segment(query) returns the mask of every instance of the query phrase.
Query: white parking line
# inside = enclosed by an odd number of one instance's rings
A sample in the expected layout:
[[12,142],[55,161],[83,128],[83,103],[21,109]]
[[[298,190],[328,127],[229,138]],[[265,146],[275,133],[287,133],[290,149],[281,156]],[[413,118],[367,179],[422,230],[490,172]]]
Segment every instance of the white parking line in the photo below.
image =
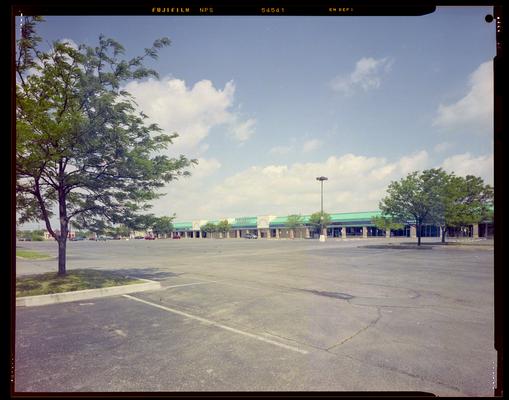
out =
[[301,349],[268,339],[264,337],[254,334],[236,329],[204,318],[181,311],[164,306],[144,300],[126,294],[122,296],[139,302],[144,303],[163,310],[197,320],[208,325],[214,326],[232,332],[246,336],[271,344],[290,350],[303,354],[308,354],[308,351]]
[[164,290],[172,288],[188,286],[195,285],[207,284],[212,283],[216,283],[216,281],[208,281],[204,282],[199,282],[184,284],[169,286],[162,288],[162,290]]

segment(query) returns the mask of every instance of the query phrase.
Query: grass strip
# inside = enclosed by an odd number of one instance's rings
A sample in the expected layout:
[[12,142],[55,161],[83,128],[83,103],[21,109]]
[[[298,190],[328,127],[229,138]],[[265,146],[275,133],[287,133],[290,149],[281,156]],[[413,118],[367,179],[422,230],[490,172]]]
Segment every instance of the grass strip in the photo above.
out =
[[16,257],[27,259],[35,260],[36,259],[49,259],[53,258],[53,257],[47,254],[32,250],[17,248],[16,249]]
[[59,293],[90,289],[94,289],[140,283],[145,282],[132,278],[128,278],[112,271],[106,271],[87,269],[85,270],[72,270],[67,272],[65,276],[60,276],[55,272],[33,275],[21,276],[16,279],[16,297],[20,297],[40,295]]

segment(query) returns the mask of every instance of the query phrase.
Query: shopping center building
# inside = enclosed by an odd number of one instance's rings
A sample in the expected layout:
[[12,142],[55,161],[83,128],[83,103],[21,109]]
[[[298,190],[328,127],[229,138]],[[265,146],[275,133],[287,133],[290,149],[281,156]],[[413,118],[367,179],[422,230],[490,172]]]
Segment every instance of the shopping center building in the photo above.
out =
[[[259,239],[317,238],[319,234],[309,222],[310,215],[303,215],[301,219],[302,226],[291,230],[287,224],[288,216],[280,216],[266,215],[262,216],[231,218],[223,218],[219,220],[199,220],[184,222],[174,222],[174,235],[183,238],[243,238],[254,234]],[[381,211],[369,211],[365,212],[345,213],[330,213],[331,220],[324,230],[323,234],[330,238],[344,239],[348,238],[391,237],[395,236],[406,237],[417,237],[416,227],[408,224],[401,229],[386,231],[377,228],[372,221],[373,217],[381,216]],[[484,221],[479,224],[474,224],[458,230],[449,229],[448,236],[470,237],[476,239],[480,237],[493,237],[493,226],[492,221]],[[224,234],[219,232],[209,233],[205,232],[201,229],[208,223],[217,224],[226,219],[232,228]],[[433,225],[423,225],[421,229],[421,237],[440,237],[440,227]]]

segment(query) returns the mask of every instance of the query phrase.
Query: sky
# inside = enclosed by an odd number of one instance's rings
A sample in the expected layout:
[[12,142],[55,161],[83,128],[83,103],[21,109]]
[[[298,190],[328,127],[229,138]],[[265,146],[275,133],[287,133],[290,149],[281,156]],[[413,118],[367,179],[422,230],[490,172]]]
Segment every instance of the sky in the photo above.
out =
[[171,46],[161,49],[158,60],[146,63],[158,71],[160,78],[126,83],[125,89],[135,97],[140,109],[168,133],[177,132],[179,136],[166,152],[170,156],[184,155],[199,160],[190,177],[171,182],[162,191],[167,194],[154,202],[151,212],[159,216],[176,214],[176,221],[208,220],[263,215],[310,214],[320,210],[320,183],[315,178],[324,175],[329,178],[324,184],[323,210],[330,213],[377,210],[390,182],[404,177],[412,171],[441,167],[462,176],[470,174],[482,177],[486,183],[493,184],[493,83],[492,60],[495,55],[495,23],[487,24],[483,18],[493,9],[484,7],[440,7],[431,15],[412,17],[155,16],[47,16],[37,31],[47,46],[55,40],[96,45],[100,34],[113,38],[126,47],[126,57],[138,56],[158,38],[169,37]]

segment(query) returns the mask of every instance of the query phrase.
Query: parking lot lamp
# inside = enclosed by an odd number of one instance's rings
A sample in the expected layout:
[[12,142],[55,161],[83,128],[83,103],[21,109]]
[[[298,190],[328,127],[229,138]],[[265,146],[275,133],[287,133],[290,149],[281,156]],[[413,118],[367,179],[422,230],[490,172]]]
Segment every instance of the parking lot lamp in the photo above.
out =
[[323,235],[323,223],[322,225],[323,217],[323,181],[328,180],[328,178],[324,176],[320,176],[315,179],[321,182],[321,207],[320,222],[321,220],[320,229],[320,241],[325,241],[325,235]]

